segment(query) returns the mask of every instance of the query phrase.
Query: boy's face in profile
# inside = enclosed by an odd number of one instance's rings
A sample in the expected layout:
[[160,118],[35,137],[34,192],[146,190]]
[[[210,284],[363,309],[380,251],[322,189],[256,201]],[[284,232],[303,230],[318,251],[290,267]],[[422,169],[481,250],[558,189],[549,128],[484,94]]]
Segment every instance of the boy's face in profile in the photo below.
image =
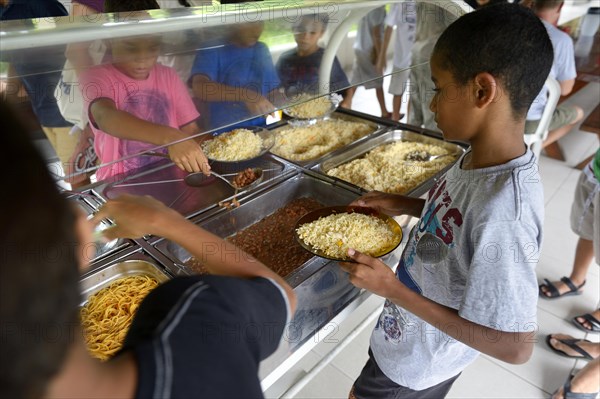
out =
[[161,46],[161,42],[159,38],[155,36],[119,39],[110,41],[110,46],[112,51],[113,65],[127,76],[137,80],[143,80],[147,78],[151,70],[154,66],[160,53]]
[[233,36],[233,41],[238,45],[242,47],[250,47],[255,45],[258,41],[264,29],[264,22],[252,22],[250,23],[246,23],[240,24],[234,29]]
[[319,21],[311,19],[305,19],[293,28],[294,38],[297,44],[299,55],[309,55],[318,50],[318,42],[322,37],[324,33],[324,25]]
[[430,63],[432,80],[435,86],[435,94],[430,103],[430,109],[435,115],[435,120],[438,127],[442,132],[445,139],[452,140],[467,140],[470,138],[471,124],[470,112],[472,104],[468,101],[469,97],[468,85],[461,85],[456,82],[452,73],[448,70],[441,67],[442,64],[434,52],[431,58]]

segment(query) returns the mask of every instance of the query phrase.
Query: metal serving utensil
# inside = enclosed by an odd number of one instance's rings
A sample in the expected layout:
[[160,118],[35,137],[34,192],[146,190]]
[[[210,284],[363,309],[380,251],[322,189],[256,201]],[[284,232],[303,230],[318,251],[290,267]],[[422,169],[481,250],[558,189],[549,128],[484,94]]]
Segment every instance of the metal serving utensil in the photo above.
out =
[[[222,175],[211,170],[209,176],[201,172],[192,172],[185,176],[183,180],[188,186],[195,187],[202,187],[207,185],[207,179],[209,179],[211,175],[219,178],[235,190],[247,190],[252,188],[261,183],[264,175],[262,168],[256,167],[252,169],[257,177],[252,183],[242,187],[238,187],[225,177]],[[168,159],[171,159],[167,154],[158,152],[148,152],[143,155],[152,156],[156,156]]]
[[[249,184],[245,186],[239,187],[234,184],[226,178],[221,175],[211,171],[211,174],[223,180],[230,186],[236,190],[248,190],[255,187],[262,182],[263,178],[263,170],[257,167],[252,169],[254,173],[257,177],[254,181]],[[195,187],[200,187],[206,185],[206,180],[211,177],[206,175],[201,172],[195,172],[187,175],[184,179],[185,183],[190,186]]]
[[416,150],[411,152],[406,155],[405,160],[408,161],[429,162],[439,158],[450,156],[454,156],[456,154],[451,153],[439,155],[431,155],[429,152]]

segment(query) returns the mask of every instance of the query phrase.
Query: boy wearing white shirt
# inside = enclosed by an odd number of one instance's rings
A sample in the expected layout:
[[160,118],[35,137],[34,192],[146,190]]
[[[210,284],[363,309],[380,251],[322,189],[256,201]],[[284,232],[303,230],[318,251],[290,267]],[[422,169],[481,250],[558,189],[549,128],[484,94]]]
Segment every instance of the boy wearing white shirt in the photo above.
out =
[[[572,91],[577,74],[575,64],[573,40],[567,34],[556,27],[564,1],[560,0],[535,0],[532,5],[534,12],[542,21],[547,30],[554,49],[554,60],[550,74],[559,82],[562,96],[566,96]],[[568,133],[583,117],[583,110],[577,106],[560,104],[555,108],[549,127],[549,135],[542,145],[545,147],[553,143]],[[545,86],[534,101],[528,112],[525,134],[533,134],[537,128],[547,101],[547,90]]]
[[401,119],[400,114],[401,99],[406,87],[410,72],[408,68],[411,62],[411,52],[414,42],[416,30],[416,6],[414,1],[411,0],[400,3],[393,4],[385,20],[386,30],[385,28],[384,40],[377,64],[378,71],[383,74],[386,64],[386,55],[388,47],[395,25],[396,31],[393,64],[393,73],[389,89],[389,93],[394,95],[393,102],[393,109],[391,119],[397,121]]

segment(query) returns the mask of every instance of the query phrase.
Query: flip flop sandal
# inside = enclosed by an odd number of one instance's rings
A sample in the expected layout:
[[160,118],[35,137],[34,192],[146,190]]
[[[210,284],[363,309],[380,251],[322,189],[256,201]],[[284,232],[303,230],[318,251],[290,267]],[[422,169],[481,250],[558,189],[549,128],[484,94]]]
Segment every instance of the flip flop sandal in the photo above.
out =
[[[566,296],[575,295],[581,295],[582,293],[581,288],[585,285],[586,281],[577,287],[570,278],[564,276],[560,279],[564,284],[568,286],[569,291],[561,294],[556,286],[552,282],[547,279],[544,279],[544,284],[539,285],[539,297],[546,299],[555,299]],[[547,290],[545,293],[542,289],[544,286]]]
[[[587,333],[600,333],[600,321],[591,314],[588,313],[583,315],[577,316],[572,319],[573,324],[579,329]],[[591,325],[591,329],[586,327],[585,325],[577,320],[578,318],[582,318],[586,321]]]
[[[582,339],[561,339],[548,335],[546,338],[546,342],[548,346],[552,351],[561,356],[571,358],[577,359],[592,360],[594,359],[590,354],[579,346],[578,347],[578,343],[582,342],[586,342],[591,343],[591,341]],[[567,346],[581,355],[582,356],[576,356],[568,354],[562,350],[553,347],[550,341],[552,338]]]
[[[592,393],[580,393],[572,392],[571,389],[571,381],[573,377],[574,376],[570,376],[565,383],[563,387],[563,397],[566,399],[596,399],[598,395],[598,392]],[[556,394],[557,391],[553,393]]]

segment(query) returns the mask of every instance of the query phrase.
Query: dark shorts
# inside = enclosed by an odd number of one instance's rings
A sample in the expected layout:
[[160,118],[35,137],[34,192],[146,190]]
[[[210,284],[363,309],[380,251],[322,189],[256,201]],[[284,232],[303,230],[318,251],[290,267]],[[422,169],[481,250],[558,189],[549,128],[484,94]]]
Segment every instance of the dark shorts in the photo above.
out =
[[352,393],[356,399],[440,399],[445,397],[451,388],[454,382],[460,375],[460,373],[456,376],[424,390],[416,391],[406,387],[397,384],[388,378],[381,370],[377,364],[370,349],[369,350],[369,359],[354,384],[352,389]]

